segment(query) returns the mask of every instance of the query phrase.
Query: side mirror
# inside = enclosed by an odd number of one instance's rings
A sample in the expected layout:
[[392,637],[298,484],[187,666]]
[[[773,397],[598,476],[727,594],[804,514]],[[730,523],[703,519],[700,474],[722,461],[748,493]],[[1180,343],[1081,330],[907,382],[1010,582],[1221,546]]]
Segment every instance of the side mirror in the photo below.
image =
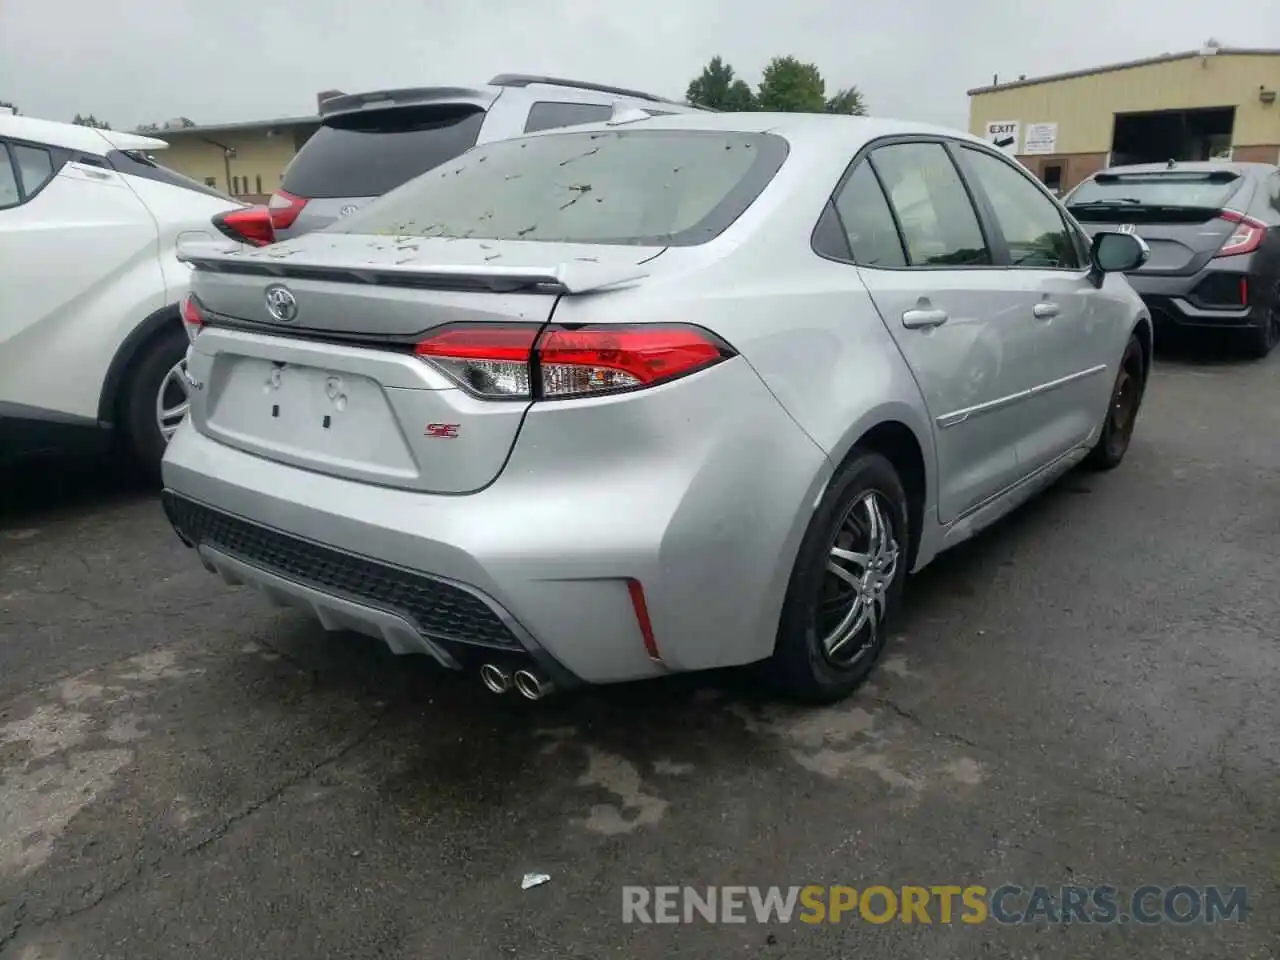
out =
[[1114,232],[1099,232],[1094,237],[1090,251],[1091,271],[1099,282],[1106,273],[1115,272],[1129,272],[1137,269],[1146,264],[1150,257],[1150,250],[1146,242],[1136,235]]

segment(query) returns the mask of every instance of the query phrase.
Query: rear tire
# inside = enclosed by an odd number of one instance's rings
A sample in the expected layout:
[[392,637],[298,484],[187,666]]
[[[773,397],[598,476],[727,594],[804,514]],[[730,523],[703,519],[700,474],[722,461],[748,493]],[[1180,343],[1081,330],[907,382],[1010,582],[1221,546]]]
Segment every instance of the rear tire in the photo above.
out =
[[1280,307],[1273,307],[1269,313],[1264,323],[1257,327],[1250,329],[1243,334],[1242,343],[1244,349],[1248,356],[1258,359],[1266,359],[1280,340]]
[[1144,396],[1147,373],[1142,347],[1136,335],[1131,335],[1124,351],[1104,420],[1101,435],[1085,461],[1088,466],[1100,470],[1114,469],[1121,463],[1129,447],[1134,426]]
[[881,454],[857,449],[832,480],[807,530],[794,567],[783,608],[774,654],[765,666],[769,680],[785,694],[811,704],[831,703],[847,697],[865,679],[885,647],[888,625],[897,611],[907,571],[910,537],[907,495],[894,466]]
[[180,408],[186,397],[185,383],[181,378],[181,372],[189,342],[181,323],[176,318],[171,325],[166,325],[141,347],[130,369],[121,403],[121,423],[128,452],[140,467],[151,476],[158,477],[169,434],[182,419],[176,415],[167,417],[166,430],[161,429],[161,406],[170,411]]

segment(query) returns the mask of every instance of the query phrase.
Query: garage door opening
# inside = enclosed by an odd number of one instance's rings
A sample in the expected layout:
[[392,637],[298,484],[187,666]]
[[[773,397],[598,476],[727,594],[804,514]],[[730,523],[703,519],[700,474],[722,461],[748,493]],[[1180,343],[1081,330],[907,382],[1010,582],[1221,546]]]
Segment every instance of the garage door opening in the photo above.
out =
[[1199,161],[1230,158],[1235,107],[1117,114],[1114,125],[1111,164],[1116,165],[1164,162],[1169,160],[1184,161]]

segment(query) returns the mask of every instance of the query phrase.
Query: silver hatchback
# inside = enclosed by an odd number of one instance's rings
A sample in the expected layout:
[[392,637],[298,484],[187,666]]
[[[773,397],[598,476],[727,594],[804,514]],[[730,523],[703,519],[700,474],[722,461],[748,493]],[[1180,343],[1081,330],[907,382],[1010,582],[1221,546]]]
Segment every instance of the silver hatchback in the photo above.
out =
[[255,251],[209,246],[184,254],[195,270],[186,309],[193,408],[166,452],[164,505],[175,528],[211,571],[312,612],[326,627],[371,633],[399,652],[429,654],[447,667],[480,671],[490,689],[540,697],[550,689],[756,662],[788,693],[819,702],[847,695],[879,656],[907,574],[1004,514],[1081,461],[1112,468],[1125,456],[1151,364],[1151,319],[1123,276],[1148,255],[1137,237],[1103,232],[1090,242],[1053,197],[1019,166],[967,134],[902,122],[831,116],[743,114],[666,116],[551,132],[480,146],[325,230]]

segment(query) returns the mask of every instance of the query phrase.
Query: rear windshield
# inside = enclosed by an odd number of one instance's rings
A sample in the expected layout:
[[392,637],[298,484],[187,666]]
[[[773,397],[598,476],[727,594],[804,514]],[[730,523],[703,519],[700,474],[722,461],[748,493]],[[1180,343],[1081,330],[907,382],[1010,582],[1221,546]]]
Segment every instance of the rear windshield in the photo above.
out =
[[1220,210],[1239,187],[1241,180],[1237,173],[1230,171],[1181,172],[1151,172],[1128,174],[1101,174],[1081,184],[1067,199],[1067,207],[1078,215],[1077,207],[1181,207]]
[[687,246],[706,242],[724,231],[758,197],[787,158],[787,141],[771,134],[713,131],[628,129],[558,133],[489,143],[331,226],[332,232],[583,243]]
[[303,198],[355,198],[379,196],[475,146],[486,112],[469,104],[442,108],[438,105],[425,108],[399,108],[331,118],[309,139],[285,170],[282,189]]
[[109,165],[118,172],[144,178],[189,190],[236,204],[240,202],[215,188],[194,180],[158,163],[153,157],[138,151],[113,151],[107,152],[106,159]]

